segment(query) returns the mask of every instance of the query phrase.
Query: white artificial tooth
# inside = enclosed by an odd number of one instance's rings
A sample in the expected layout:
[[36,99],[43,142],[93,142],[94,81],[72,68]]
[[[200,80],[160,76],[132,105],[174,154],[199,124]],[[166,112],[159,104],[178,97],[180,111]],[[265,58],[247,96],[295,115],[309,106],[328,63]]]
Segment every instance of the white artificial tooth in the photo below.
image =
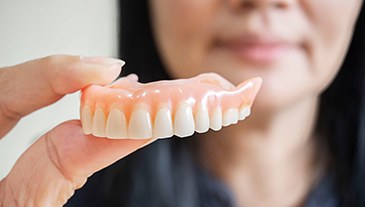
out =
[[245,108],[244,106],[240,108],[239,111],[239,120],[243,120],[248,116],[249,116],[251,112],[250,107],[246,106]]
[[207,107],[203,106],[200,106],[197,111],[195,117],[195,131],[199,133],[203,133],[208,131],[209,129],[210,122],[209,117],[209,113]]
[[105,137],[105,131],[106,119],[104,111],[100,108],[96,108],[93,119],[92,132],[93,135],[99,137]]
[[222,127],[222,111],[220,107],[216,107],[213,111],[211,115],[210,122],[210,128],[215,131],[217,131],[221,129]]
[[168,108],[164,107],[160,109],[159,110],[156,115],[154,123],[153,137],[156,138],[164,138],[173,136],[173,129],[171,112]]
[[176,111],[175,113],[174,120],[174,134],[180,137],[182,137],[191,136],[194,132],[195,128],[195,124],[191,106],[190,106],[186,104],[182,104]]
[[112,109],[109,113],[109,115],[106,124],[106,137],[111,138],[124,138],[128,137],[127,125],[126,120],[124,113],[120,110],[116,109]]
[[237,123],[238,121],[238,109],[231,108],[224,112],[223,117],[223,124],[221,125],[226,126]]
[[89,106],[88,105],[84,105],[81,110],[81,114],[82,128],[84,133],[87,134],[91,134],[92,132],[92,125],[93,121],[92,119],[91,110]]
[[232,124],[237,124],[238,122],[238,113],[239,115],[238,110],[237,108],[233,109],[232,110]]
[[129,126],[128,130],[129,134],[129,138],[141,139],[148,138],[152,137],[152,129],[151,118],[149,112],[147,112],[147,110],[141,108],[137,108],[132,111],[131,117],[129,122]]

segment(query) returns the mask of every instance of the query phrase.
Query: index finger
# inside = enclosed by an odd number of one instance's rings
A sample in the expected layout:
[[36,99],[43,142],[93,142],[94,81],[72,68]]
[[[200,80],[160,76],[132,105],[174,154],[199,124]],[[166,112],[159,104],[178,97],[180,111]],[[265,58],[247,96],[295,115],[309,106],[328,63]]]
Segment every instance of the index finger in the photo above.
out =
[[13,127],[16,122],[22,117],[36,110],[52,103],[62,98],[65,94],[72,93],[88,85],[93,84],[105,85],[114,80],[119,74],[124,63],[123,61],[117,59],[96,57],[86,57],[60,55],[56,56],[51,56],[31,61],[21,64],[5,68],[0,70],[0,126],[2,126],[0,130],[0,137]]

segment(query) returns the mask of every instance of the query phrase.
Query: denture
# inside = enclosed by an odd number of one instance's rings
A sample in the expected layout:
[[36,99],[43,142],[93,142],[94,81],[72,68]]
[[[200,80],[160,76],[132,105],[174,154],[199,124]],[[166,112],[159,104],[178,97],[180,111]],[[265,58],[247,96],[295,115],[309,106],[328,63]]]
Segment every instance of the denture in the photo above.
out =
[[91,85],[82,90],[80,113],[83,130],[85,134],[92,134],[98,137],[103,137],[115,139],[121,139],[128,138],[132,139],[165,138],[174,136],[183,137],[191,136],[194,132],[205,133],[210,129],[217,131],[232,124],[236,124],[239,120],[243,120],[250,115],[250,110],[256,95],[260,87],[262,82],[260,78],[254,78],[243,82],[236,87],[224,78],[214,73],[205,73],[189,79],[166,80],[148,83],[144,84],[126,77],[122,78],[107,86]]

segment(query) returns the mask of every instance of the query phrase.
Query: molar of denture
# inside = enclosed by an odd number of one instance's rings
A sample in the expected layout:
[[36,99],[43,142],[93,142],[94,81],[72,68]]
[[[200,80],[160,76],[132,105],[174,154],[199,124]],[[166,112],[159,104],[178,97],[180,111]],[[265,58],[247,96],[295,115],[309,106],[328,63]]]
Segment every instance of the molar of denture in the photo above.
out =
[[151,119],[150,115],[148,111],[140,107],[136,107],[132,112],[129,122],[129,129],[128,127],[129,138],[141,139],[148,138],[152,137],[152,128]]
[[93,123],[91,111],[90,107],[87,105],[83,107],[82,108],[81,112],[82,128],[84,133],[87,134],[91,134],[92,132],[92,123]]
[[219,106],[214,108],[210,118],[210,127],[212,130],[217,131],[221,129],[222,127],[222,111],[221,106],[220,108]]
[[126,119],[124,113],[120,110],[116,109],[112,109],[109,113],[109,115],[106,124],[106,137],[111,138],[124,138],[128,137],[127,124]]
[[106,120],[104,111],[100,108],[96,108],[93,119],[92,129],[92,133],[94,136],[101,137],[105,137],[105,130]]
[[182,104],[176,111],[174,117],[174,134],[178,136],[179,137],[183,137],[190,136],[194,133],[195,129],[195,123],[193,115],[191,106],[187,104]]
[[163,107],[159,109],[155,117],[154,124],[153,137],[156,138],[164,138],[173,136],[173,129],[172,118],[170,109],[166,107]]
[[238,122],[238,109],[232,108],[227,110],[226,110],[223,115],[223,121],[222,125],[224,126],[228,126],[232,124],[234,124]]
[[232,124],[237,124],[238,122],[238,110],[239,109],[235,108],[231,110],[234,110],[230,113],[232,113]]
[[248,116],[249,116],[251,112],[250,107],[246,106],[242,106],[241,108],[240,106],[239,113],[239,120],[243,120]]
[[203,133],[208,131],[209,130],[210,122],[209,118],[209,114],[208,110],[206,106],[200,105],[202,106],[199,106],[195,115],[195,131],[199,133]]

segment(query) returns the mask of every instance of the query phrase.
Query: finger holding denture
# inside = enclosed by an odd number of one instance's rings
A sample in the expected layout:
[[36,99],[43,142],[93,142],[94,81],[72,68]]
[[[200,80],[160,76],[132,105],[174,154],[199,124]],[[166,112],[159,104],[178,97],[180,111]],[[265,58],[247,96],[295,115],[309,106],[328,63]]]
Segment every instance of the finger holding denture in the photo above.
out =
[[171,137],[175,135],[179,137],[184,137],[191,136],[195,132],[204,133],[211,129],[215,131],[221,130],[223,126],[227,126],[234,124],[250,115],[250,109],[262,82],[261,78],[254,78],[243,82],[236,87],[222,77],[214,73],[205,73],[189,79],[183,79],[159,81],[144,84],[130,78],[121,78],[112,84],[105,86],[92,85],[86,88],[82,91],[80,112],[83,130],[85,134],[92,134],[98,137],[105,137],[115,139],[123,139],[127,138],[134,139],[163,138]]

